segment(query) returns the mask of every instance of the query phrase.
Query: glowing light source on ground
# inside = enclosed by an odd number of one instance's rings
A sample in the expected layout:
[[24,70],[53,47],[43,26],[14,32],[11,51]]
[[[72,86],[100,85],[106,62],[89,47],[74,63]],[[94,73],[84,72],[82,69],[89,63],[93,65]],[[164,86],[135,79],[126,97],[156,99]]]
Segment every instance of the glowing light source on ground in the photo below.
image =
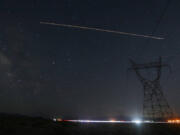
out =
[[111,119],[110,122],[112,122],[112,123],[117,121],[115,119]]
[[136,119],[138,120],[132,120],[132,123],[141,124],[142,122],[143,121]]
[[166,122],[171,123],[176,123],[180,124],[180,119],[171,119],[173,120],[169,120]]
[[52,120],[56,122],[68,122],[83,123],[113,123],[126,124],[130,123],[134,124],[133,123],[138,125],[140,124],[155,123],[159,124],[163,123],[172,124],[170,123],[180,124],[180,119],[174,119],[170,120],[172,119],[165,121],[157,121],[147,120],[135,119],[130,121],[122,120],[117,120],[113,119],[107,120],[64,120],[60,118],[53,118]]

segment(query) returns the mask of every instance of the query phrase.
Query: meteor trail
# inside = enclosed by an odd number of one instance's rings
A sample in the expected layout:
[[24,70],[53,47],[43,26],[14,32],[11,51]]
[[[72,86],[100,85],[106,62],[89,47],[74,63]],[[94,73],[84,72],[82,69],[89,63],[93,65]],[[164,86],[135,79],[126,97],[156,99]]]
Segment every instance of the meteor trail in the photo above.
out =
[[92,30],[96,31],[105,32],[111,33],[124,35],[131,36],[141,37],[145,38],[149,38],[158,40],[162,40],[165,38],[161,37],[158,37],[149,35],[145,35],[133,33],[122,32],[120,31],[110,30],[98,28],[83,26],[74,25],[64,24],[59,24],[52,22],[40,22],[40,24],[44,24],[49,25],[58,26],[71,28],[75,28],[87,30]]

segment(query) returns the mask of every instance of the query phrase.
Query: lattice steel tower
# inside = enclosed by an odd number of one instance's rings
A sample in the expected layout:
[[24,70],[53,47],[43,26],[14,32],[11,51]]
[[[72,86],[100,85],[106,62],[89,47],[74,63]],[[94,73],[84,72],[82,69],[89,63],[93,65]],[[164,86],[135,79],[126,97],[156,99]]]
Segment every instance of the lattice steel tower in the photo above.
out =
[[[158,119],[164,119],[172,118],[173,116],[173,112],[170,107],[166,99],[163,94],[160,84],[161,71],[162,67],[169,67],[169,65],[167,64],[162,63],[161,58],[160,56],[159,61],[142,64],[137,64],[132,60],[130,60],[132,67],[129,69],[133,69],[138,77],[143,86],[143,92],[144,96],[143,103],[143,118],[145,119],[149,119],[153,120]],[[143,76],[141,72],[143,71],[141,70],[150,70],[148,69],[152,69],[157,71],[156,76],[154,79],[148,79],[144,77]]]

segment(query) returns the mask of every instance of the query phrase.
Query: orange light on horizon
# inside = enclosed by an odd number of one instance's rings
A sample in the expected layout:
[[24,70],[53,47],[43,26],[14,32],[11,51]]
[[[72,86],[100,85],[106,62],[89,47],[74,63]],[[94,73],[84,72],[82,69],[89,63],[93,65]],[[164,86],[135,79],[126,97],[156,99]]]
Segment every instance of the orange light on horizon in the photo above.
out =
[[111,119],[108,121],[112,122],[116,122],[116,120],[115,119]]
[[58,123],[59,122],[63,121],[61,118],[57,118]]
[[180,119],[171,119],[173,120],[169,120],[166,122],[171,123],[176,123],[180,124]]

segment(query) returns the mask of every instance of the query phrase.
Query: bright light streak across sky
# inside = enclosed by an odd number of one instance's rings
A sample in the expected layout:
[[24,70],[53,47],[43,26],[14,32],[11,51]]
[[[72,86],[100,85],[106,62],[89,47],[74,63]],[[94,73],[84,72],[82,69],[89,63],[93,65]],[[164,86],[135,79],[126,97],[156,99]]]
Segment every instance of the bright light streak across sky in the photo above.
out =
[[159,40],[163,40],[165,38],[161,37],[158,37],[150,35],[146,35],[133,33],[124,32],[112,30],[97,28],[84,26],[72,25],[66,24],[62,24],[51,22],[40,22],[40,24],[44,24],[49,25],[58,26],[62,27],[75,28],[87,30],[92,30],[96,31],[105,32],[117,34],[131,36],[137,37],[148,38]]

